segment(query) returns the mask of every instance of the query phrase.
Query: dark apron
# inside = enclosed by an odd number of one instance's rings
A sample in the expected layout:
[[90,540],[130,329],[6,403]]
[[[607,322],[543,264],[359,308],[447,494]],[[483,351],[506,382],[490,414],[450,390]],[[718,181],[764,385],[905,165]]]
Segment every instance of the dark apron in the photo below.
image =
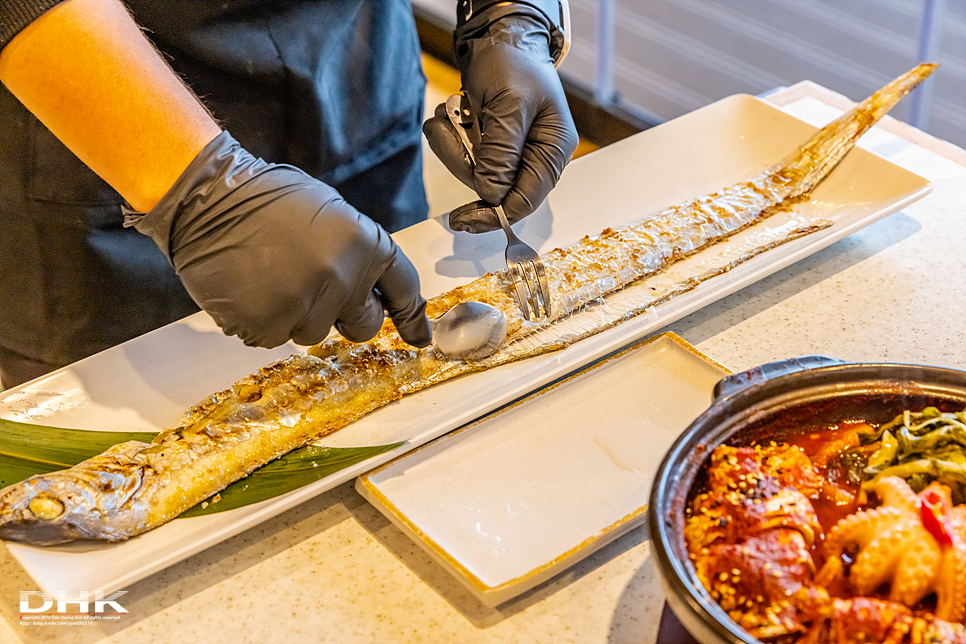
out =
[[[252,153],[274,162],[291,163],[337,188],[349,202],[392,232],[426,218],[428,207],[422,182],[420,132],[425,84],[410,5],[402,0],[333,0],[305,2],[238,0],[218,1],[132,0],[126,4],[187,84],[201,97],[219,122]],[[198,311],[168,262],[145,236],[121,225],[120,197],[67,150],[0,85],[0,371],[5,387],[20,383]]]

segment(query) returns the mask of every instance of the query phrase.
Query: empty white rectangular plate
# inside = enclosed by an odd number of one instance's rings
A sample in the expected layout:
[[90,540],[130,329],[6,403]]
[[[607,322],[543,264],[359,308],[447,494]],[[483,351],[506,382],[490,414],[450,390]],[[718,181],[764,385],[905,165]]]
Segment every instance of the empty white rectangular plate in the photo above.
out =
[[454,432],[356,479],[359,492],[458,579],[486,605],[496,606],[545,581],[643,522],[653,474],[670,444],[711,403],[713,386],[730,372],[672,333],[665,333],[592,365],[460,431]]

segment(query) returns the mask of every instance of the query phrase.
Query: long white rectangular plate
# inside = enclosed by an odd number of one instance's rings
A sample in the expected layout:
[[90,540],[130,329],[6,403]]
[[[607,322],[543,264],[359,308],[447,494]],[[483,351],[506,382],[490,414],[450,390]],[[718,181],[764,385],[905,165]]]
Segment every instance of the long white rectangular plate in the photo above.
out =
[[[928,181],[865,150],[856,149],[794,214],[833,220],[831,227],[766,252],[637,317],[560,351],[446,382],[379,409],[321,441],[332,446],[376,445],[407,441],[405,445],[275,499],[221,514],[177,520],[124,543],[85,543],[45,548],[9,543],[5,546],[44,591],[118,590],[270,518],[635,341],[692,312],[817,251],[926,195],[932,187]],[[545,205],[516,227],[521,237],[544,252],[610,226],[617,226],[748,177],[773,164],[809,137],[815,128],[753,97],[739,94],[573,161]],[[156,431],[175,423],[184,409],[248,373],[298,348],[288,346],[273,350],[253,349],[223,335],[206,315],[198,314],[96,355],[16,389],[0,394],[0,417],[55,426],[105,430]],[[505,239],[500,232],[474,236],[450,231],[434,218],[393,235],[419,271],[424,294],[432,296],[502,266]],[[693,263],[722,252],[734,239],[690,258]]]
[[731,373],[670,332],[632,346],[469,426],[446,435],[356,479],[356,489],[483,603],[493,607],[528,591],[644,522],[651,481],[667,447],[712,401],[714,384]]

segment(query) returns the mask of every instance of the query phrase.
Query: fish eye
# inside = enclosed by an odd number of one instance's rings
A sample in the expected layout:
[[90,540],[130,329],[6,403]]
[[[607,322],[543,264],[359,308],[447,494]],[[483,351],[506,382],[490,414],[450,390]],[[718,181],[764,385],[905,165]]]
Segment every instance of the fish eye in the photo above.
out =
[[30,501],[29,508],[37,517],[44,519],[53,519],[58,517],[63,514],[65,508],[62,502],[55,498],[44,495],[39,495]]

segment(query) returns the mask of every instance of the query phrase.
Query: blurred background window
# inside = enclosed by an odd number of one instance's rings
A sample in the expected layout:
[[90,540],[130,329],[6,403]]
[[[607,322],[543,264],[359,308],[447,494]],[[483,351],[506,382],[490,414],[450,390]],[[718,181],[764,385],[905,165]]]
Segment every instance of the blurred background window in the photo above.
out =
[[[616,115],[639,128],[666,121],[735,93],[760,94],[807,79],[858,101],[922,60],[938,61],[943,65],[921,90],[899,105],[891,114],[938,137],[966,148],[966,0],[570,0],[573,31],[572,51],[560,70],[566,86],[598,110]],[[413,0],[416,16],[453,23],[454,0]]]

